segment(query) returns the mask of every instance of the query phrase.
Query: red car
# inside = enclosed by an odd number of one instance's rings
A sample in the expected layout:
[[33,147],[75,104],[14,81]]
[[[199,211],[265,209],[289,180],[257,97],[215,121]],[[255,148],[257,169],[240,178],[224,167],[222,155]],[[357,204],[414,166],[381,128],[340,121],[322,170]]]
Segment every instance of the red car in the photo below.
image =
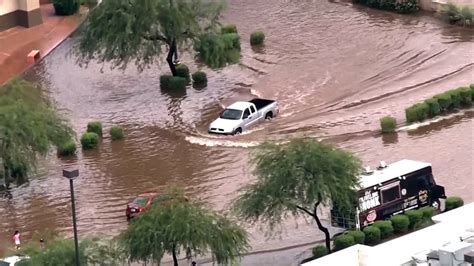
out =
[[144,193],[139,195],[134,199],[127,204],[126,212],[126,216],[128,220],[151,208],[153,204],[152,204],[158,193],[150,192],[146,193]]
[[[126,215],[127,219],[130,219],[150,209],[154,206],[158,204],[162,204],[166,202],[170,202],[174,197],[172,194],[162,193],[162,194],[154,192],[149,192],[140,194],[135,198],[127,204]],[[188,199],[185,195],[183,200],[188,201]]]

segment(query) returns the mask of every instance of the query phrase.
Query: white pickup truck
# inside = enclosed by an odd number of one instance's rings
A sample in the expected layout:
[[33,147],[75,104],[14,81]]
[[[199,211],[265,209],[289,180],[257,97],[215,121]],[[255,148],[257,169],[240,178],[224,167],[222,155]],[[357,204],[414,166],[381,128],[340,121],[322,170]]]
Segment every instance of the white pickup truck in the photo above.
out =
[[264,120],[269,120],[275,117],[279,111],[278,106],[276,101],[256,98],[248,102],[236,102],[226,108],[216,120],[211,123],[208,129],[209,133],[238,135],[249,128]]

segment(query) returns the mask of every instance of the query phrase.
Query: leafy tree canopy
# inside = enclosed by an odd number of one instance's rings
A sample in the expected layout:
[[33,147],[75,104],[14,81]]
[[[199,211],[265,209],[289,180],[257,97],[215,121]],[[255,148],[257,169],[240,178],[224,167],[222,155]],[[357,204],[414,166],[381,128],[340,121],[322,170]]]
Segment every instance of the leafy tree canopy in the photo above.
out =
[[66,121],[60,116],[52,106],[50,101],[42,95],[40,87],[24,80],[14,80],[0,87],[0,135],[4,136],[3,150],[0,154],[3,158],[7,174],[18,178],[25,177],[28,170],[34,170],[36,164],[37,154],[45,155],[53,145],[57,146],[72,138],[73,132]]
[[86,63],[94,59],[101,63],[110,61],[112,68],[117,67],[124,69],[132,60],[140,71],[149,64],[159,63],[158,57],[163,53],[163,46],[168,47],[168,56],[167,60],[174,75],[176,74],[171,58],[176,52],[177,47],[188,47],[198,40],[201,35],[207,33],[217,32],[219,24],[218,20],[224,5],[223,1],[213,0],[104,0],[101,4],[90,12],[76,39],[76,50],[80,63]]
[[202,203],[185,200],[182,192],[173,191],[172,200],[155,206],[149,211],[134,219],[127,230],[121,236],[123,245],[130,256],[131,261],[144,261],[151,260],[159,263],[165,253],[173,255],[174,263],[178,266],[177,257],[181,250],[189,250],[196,255],[211,253],[218,263],[229,263],[247,249],[248,245],[247,235],[244,230],[229,220],[215,212],[204,207]]
[[290,214],[297,216],[302,213],[307,214],[316,220],[319,229],[324,231],[329,242],[329,232],[321,223],[316,211],[319,204],[326,205],[336,202],[340,209],[350,210],[354,208],[359,184],[358,178],[361,167],[360,161],[350,153],[312,139],[293,139],[287,144],[279,145],[272,143],[265,143],[256,149],[251,158],[251,163],[254,169],[254,173],[257,178],[256,182],[244,188],[242,193],[235,202],[234,207],[240,217],[245,220],[252,222],[262,221],[269,224],[271,228],[280,223]]

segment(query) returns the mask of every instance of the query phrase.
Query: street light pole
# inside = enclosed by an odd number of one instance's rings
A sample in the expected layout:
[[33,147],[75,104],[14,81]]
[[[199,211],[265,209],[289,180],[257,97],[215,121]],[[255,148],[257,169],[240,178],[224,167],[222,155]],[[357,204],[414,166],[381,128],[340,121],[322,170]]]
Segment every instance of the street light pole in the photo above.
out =
[[79,248],[77,232],[76,216],[75,207],[75,200],[74,193],[73,180],[77,177],[79,176],[79,172],[76,168],[76,170],[63,170],[63,176],[69,179],[70,187],[70,191],[72,208],[73,228],[74,233],[75,251],[76,266],[80,266]]

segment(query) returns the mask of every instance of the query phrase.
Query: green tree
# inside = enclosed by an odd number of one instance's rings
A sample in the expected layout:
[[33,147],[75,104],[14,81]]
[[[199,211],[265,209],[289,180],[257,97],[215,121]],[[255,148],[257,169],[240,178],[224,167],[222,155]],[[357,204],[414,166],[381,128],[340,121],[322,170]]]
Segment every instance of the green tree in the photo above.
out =
[[19,182],[25,179],[28,171],[35,169],[37,156],[44,155],[50,150],[51,146],[58,146],[71,139],[74,133],[66,121],[62,118],[52,106],[50,101],[42,95],[41,88],[36,85],[23,80],[14,80],[0,87],[0,133],[3,137],[3,149],[0,150],[0,157],[3,157],[6,171],[6,176],[15,178]]
[[150,211],[143,214],[133,220],[126,231],[121,235],[122,243],[131,261],[146,261],[150,260],[159,263],[165,253],[172,254],[174,265],[178,265],[177,257],[181,251],[188,250],[195,255],[202,255],[210,252],[218,263],[228,263],[240,256],[241,253],[248,249],[247,232],[229,220],[215,212],[205,208],[202,203],[185,200],[183,194],[178,191],[173,191],[169,199],[154,206]]
[[269,224],[271,230],[290,214],[297,216],[301,214],[309,215],[316,222],[318,229],[325,234],[326,245],[327,251],[331,251],[329,231],[322,223],[318,215],[317,210],[320,205],[328,205],[337,203],[338,209],[342,211],[352,211],[357,200],[358,177],[361,167],[359,159],[347,152],[311,139],[294,139],[285,144],[279,145],[272,143],[265,143],[256,149],[250,160],[257,178],[256,182],[243,188],[243,192],[234,203],[234,208],[240,218],[252,222],[260,221]]
[[92,60],[100,62],[110,62],[113,68],[118,67],[124,69],[132,60],[140,70],[151,64],[158,63],[158,57],[163,53],[163,47],[167,48],[168,52],[166,60],[174,77],[176,73],[176,68],[173,59],[177,60],[177,51],[178,47],[188,48],[198,41],[202,35],[218,32],[218,19],[224,6],[223,1],[179,0],[104,0],[100,5],[91,11],[77,37],[75,48],[79,63],[87,63]]

